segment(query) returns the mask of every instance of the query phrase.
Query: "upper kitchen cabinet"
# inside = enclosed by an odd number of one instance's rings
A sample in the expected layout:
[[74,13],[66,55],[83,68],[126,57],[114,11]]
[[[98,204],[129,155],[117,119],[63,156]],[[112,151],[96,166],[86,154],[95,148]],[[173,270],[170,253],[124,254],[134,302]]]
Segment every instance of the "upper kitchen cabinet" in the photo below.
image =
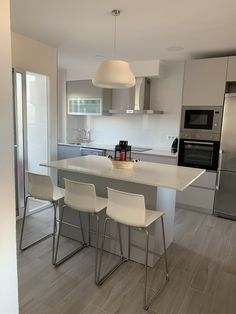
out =
[[96,87],[93,85],[91,80],[78,80],[74,81],[67,81],[67,113],[70,115],[98,115],[107,114],[111,106],[111,89],[104,89]]
[[230,82],[234,82],[232,81],[236,82],[236,56],[232,56],[228,58],[228,62],[227,77],[227,81]]
[[226,77],[227,65],[228,57],[222,57],[220,58],[210,58],[206,59],[190,60],[186,62],[185,66],[185,70],[183,92],[183,100],[182,104],[185,106],[223,106],[224,97],[225,91]]

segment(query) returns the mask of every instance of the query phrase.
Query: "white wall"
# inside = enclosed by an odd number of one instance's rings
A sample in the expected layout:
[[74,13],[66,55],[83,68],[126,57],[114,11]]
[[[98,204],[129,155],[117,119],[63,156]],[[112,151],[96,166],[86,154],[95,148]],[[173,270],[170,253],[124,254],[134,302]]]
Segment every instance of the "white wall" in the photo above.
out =
[[[133,61],[129,63],[131,67],[133,74],[134,72],[135,77],[141,77],[146,76],[150,77],[159,76],[161,72],[161,64],[160,60],[156,59],[157,60],[141,60]],[[67,81],[78,80],[91,80],[93,77],[99,65],[102,61],[98,60],[90,64],[91,65],[86,64],[83,66],[80,65],[77,69],[73,63],[73,68],[71,68],[67,69],[66,78]],[[59,62],[60,60],[60,54],[59,56]]]
[[58,142],[65,142],[66,140],[66,135],[67,121],[66,116],[67,112],[66,101],[66,79],[67,71],[64,69],[60,69],[59,67],[58,72]]
[[129,144],[137,145],[168,148],[172,145],[173,139],[167,139],[167,135],[178,136],[180,120],[182,97],[183,78],[184,68],[184,62],[180,61],[169,61],[164,63],[162,62],[164,67],[162,76],[160,78],[152,79],[151,98],[151,107],[159,110],[163,110],[165,114],[159,115],[131,115],[127,116],[123,115],[118,116],[86,117],[88,118],[74,116],[70,118],[70,123],[67,127],[68,131],[68,141],[73,140],[77,133],[72,129],[78,127],[83,127],[92,129],[92,136],[94,141],[98,143],[111,144],[117,143],[121,139],[126,139],[131,143]]
[[49,76],[50,82],[50,134],[51,144],[50,151],[51,159],[56,159],[57,155],[57,62],[57,49],[19,34],[12,32],[12,61],[13,67],[19,68],[28,71],[46,75]]
[[0,263],[0,312],[6,314],[18,314],[18,308],[17,275],[16,252],[16,213],[15,209],[14,180],[13,140],[13,108],[12,101],[11,54],[10,29],[10,21],[9,0],[2,0],[0,3],[0,36],[1,40],[0,59],[0,114],[1,126],[0,139],[1,147],[0,162],[1,166],[0,187],[1,194],[0,219],[0,250],[1,254]]

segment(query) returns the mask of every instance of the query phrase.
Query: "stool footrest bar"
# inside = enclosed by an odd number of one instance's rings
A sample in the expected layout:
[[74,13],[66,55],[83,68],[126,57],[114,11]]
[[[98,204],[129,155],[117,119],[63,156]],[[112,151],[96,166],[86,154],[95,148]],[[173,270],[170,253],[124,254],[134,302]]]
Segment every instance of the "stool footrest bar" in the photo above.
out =
[[32,243],[24,247],[20,247],[20,250],[23,251],[24,251],[29,248],[34,246],[47,239],[53,236],[55,234],[51,233],[47,235]]
[[84,242],[80,247],[74,250],[70,253],[58,261],[54,261],[54,266],[57,267],[59,266],[66,261],[76,254],[78,252],[87,247],[87,246]]
[[120,267],[123,263],[128,261],[128,259],[124,257],[122,257],[118,263],[109,271],[99,280],[98,279],[97,284],[98,286],[103,284],[104,281],[111,276],[114,271]]

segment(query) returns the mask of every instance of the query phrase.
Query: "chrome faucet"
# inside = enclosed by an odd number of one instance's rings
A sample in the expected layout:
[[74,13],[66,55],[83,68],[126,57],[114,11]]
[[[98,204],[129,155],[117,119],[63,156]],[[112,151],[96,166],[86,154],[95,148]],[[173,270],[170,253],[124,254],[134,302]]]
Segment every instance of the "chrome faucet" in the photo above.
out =
[[87,130],[83,128],[74,128],[72,129],[80,133],[82,136],[79,138],[82,142],[87,143],[91,142],[91,130]]

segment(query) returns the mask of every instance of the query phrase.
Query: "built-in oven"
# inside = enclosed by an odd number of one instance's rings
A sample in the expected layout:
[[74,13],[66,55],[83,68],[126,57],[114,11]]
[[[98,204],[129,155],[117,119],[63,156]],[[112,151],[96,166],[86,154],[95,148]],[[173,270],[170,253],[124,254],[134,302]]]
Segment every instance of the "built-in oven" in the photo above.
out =
[[196,132],[216,133],[220,133],[222,121],[222,117],[223,107],[217,106],[183,106],[182,108],[181,127],[181,132]]
[[206,169],[209,170],[217,170],[218,165],[219,153],[220,141],[205,140],[189,139],[185,139],[181,138],[179,144],[179,148],[178,165],[182,166],[186,166]]

